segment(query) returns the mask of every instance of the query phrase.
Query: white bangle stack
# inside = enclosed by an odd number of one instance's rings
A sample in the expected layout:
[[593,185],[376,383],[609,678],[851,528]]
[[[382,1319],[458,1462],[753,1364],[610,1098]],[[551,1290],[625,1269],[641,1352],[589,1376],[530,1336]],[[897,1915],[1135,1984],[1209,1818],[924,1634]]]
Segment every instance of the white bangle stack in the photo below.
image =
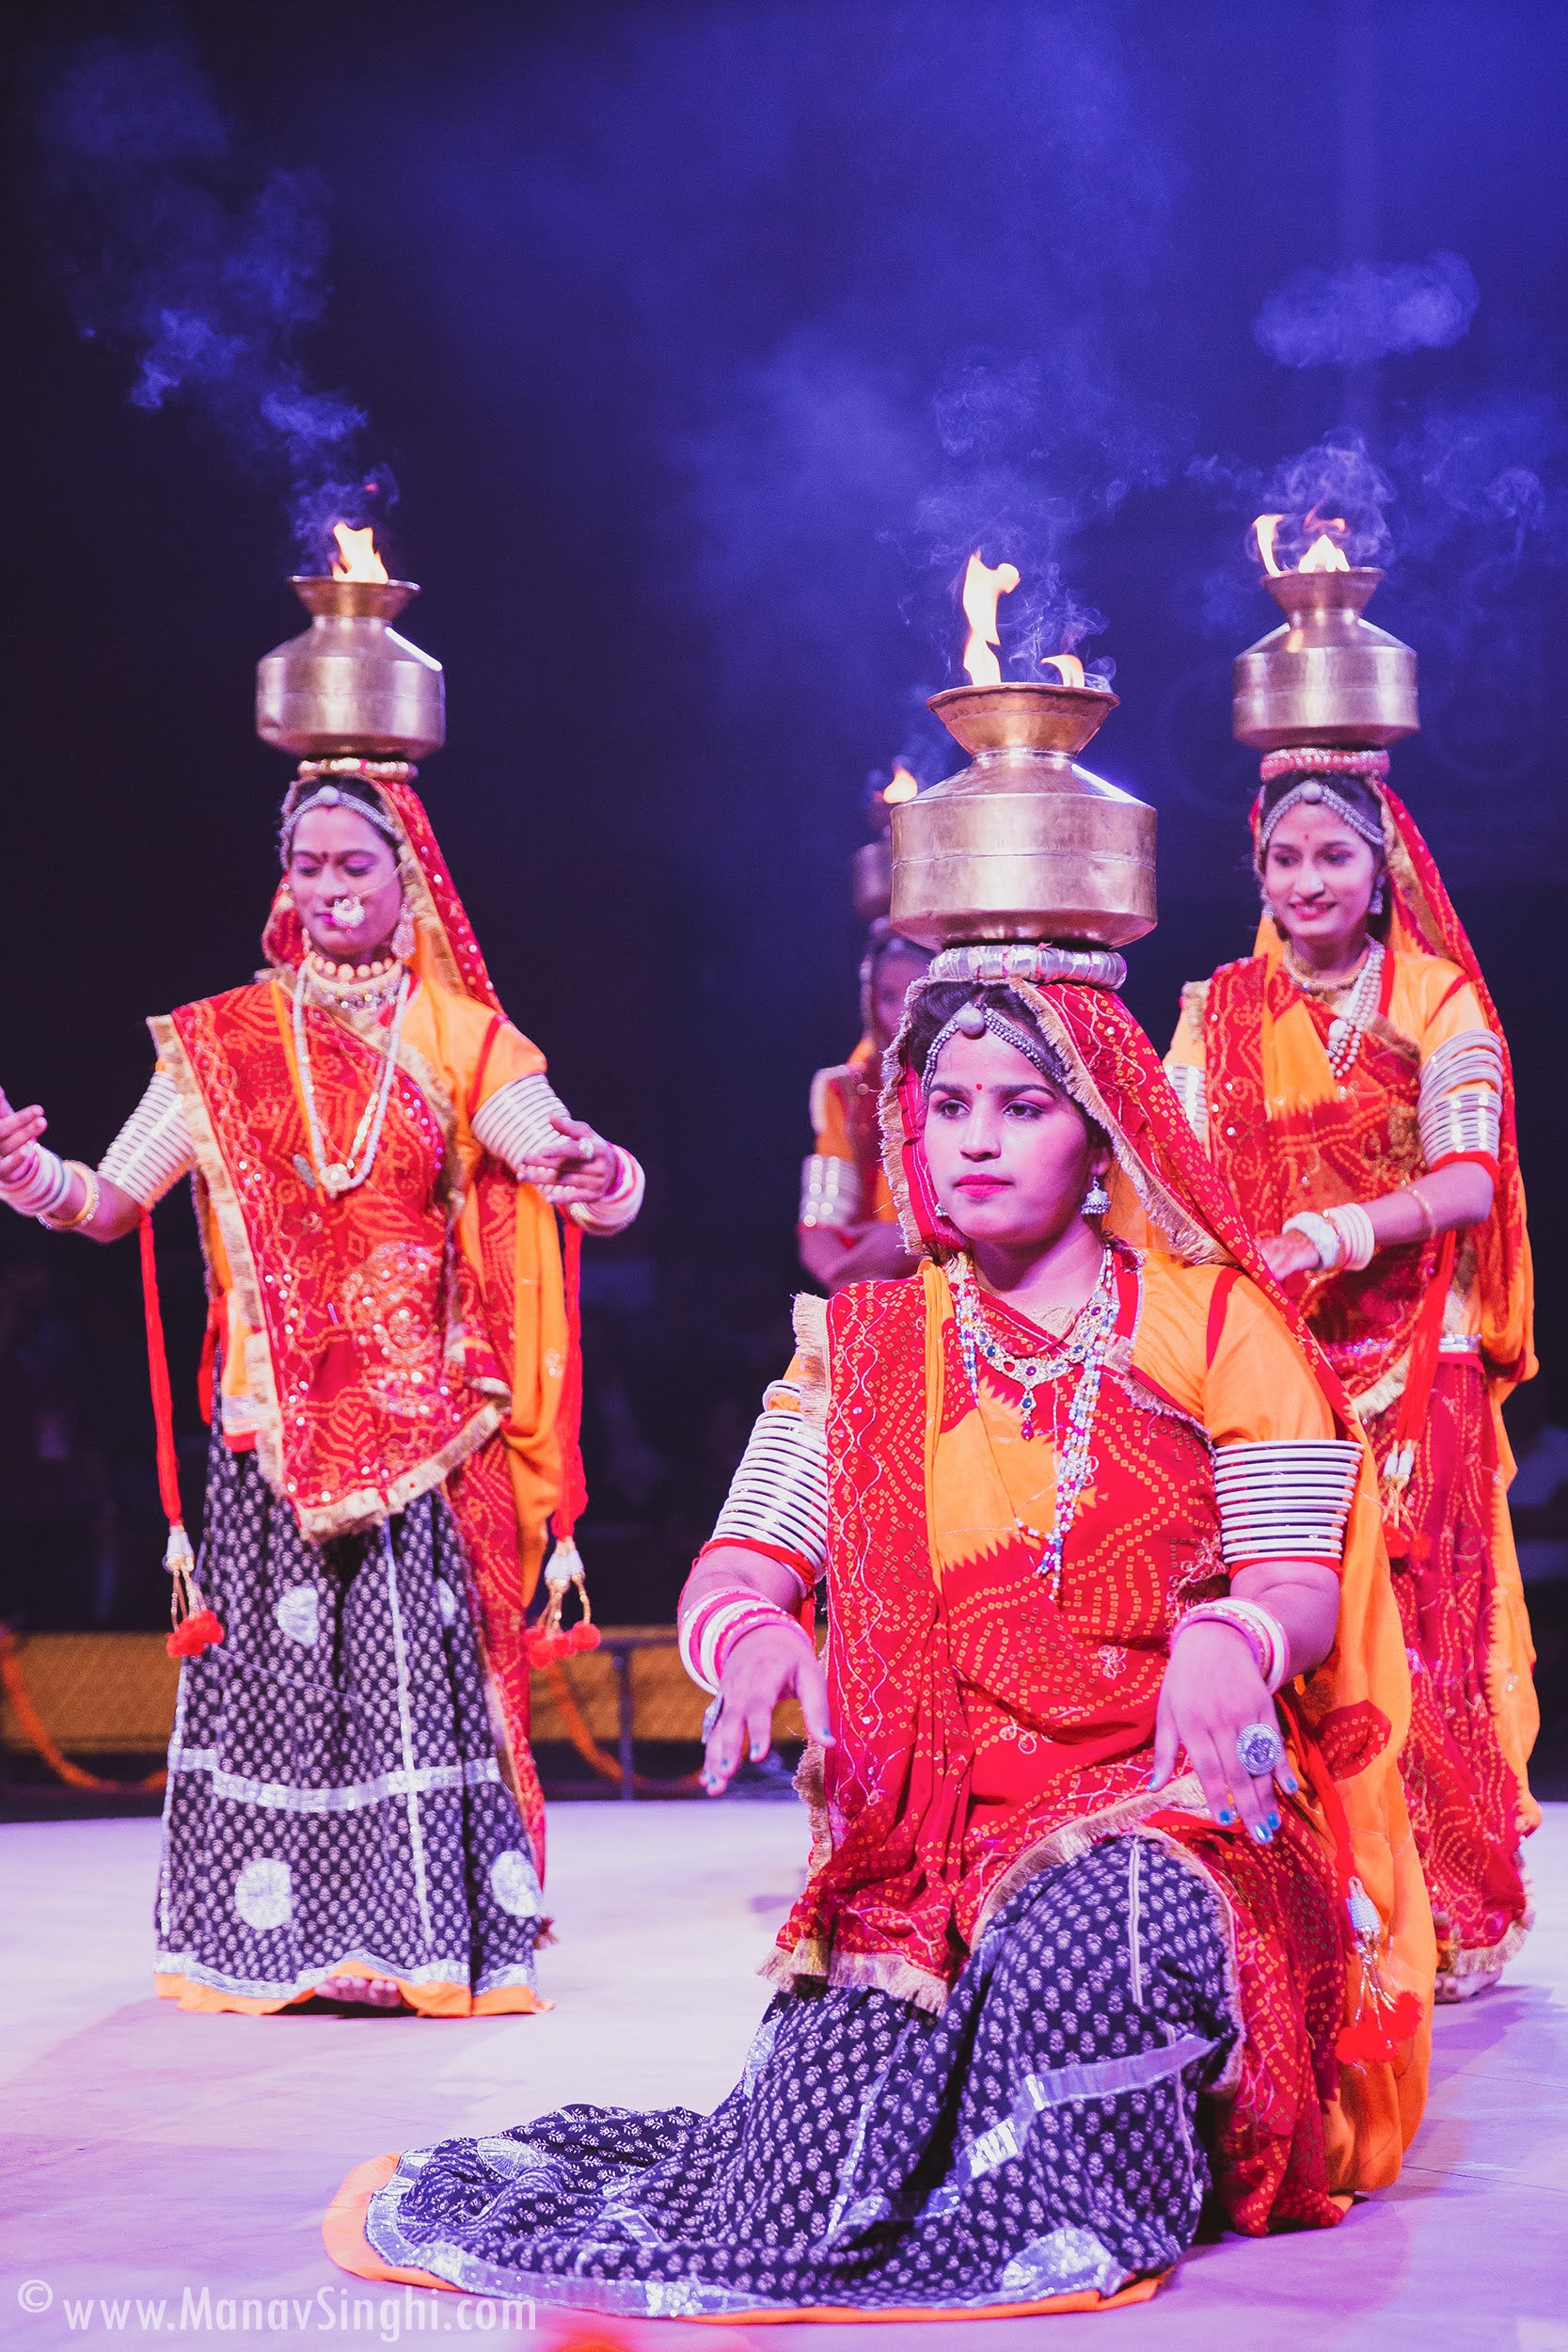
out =
[[24,1176],[0,1187],[0,1200],[20,1214],[42,1218],[55,1212],[65,1198],[71,1181],[71,1170],[63,1161],[48,1148],[35,1143]]
[[1326,1216],[1310,1210],[1297,1213],[1284,1221],[1282,1232],[1296,1232],[1311,1243],[1317,1254],[1319,1270],[1329,1272],[1337,1271],[1343,1259],[1344,1246],[1341,1236]]
[[1317,1253],[1319,1267],[1323,1272],[1362,1271],[1376,1253],[1378,1245],[1371,1220],[1365,1207],[1355,1202],[1345,1202],[1323,1212],[1309,1210],[1297,1213],[1286,1220],[1281,1231],[1298,1232],[1311,1242]]
[[1227,1625],[1246,1640],[1270,1694],[1276,1693],[1288,1676],[1290,1661],[1289,1637],[1281,1621],[1271,1612],[1257,1603],[1231,1596],[1223,1599],[1196,1604],[1179,1619],[1173,1632],[1172,1641],[1192,1625],[1208,1622]]
[[1342,1268],[1348,1271],[1361,1271],[1369,1265],[1378,1248],[1376,1235],[1368,1210],[1359,1203],[1352,1201],[1336,1206],[1325,1213],[1327,1222],[1333,1227],[1342,1245]]

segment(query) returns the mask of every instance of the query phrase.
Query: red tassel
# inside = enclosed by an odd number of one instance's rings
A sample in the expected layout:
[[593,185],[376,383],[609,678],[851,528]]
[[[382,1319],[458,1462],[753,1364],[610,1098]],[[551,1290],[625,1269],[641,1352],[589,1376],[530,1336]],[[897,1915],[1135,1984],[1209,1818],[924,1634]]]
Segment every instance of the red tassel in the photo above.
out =
[[208,1647],[219,1645],[224,1642],[224,1629],[214,1611],[204,1606],[180,1621],[166,1638],[166,1646],[168,1655],[173,1658],[200,1656]]
[[1359,2017],[1340,2030],[1336,2046],[1338,2058],[1344,2064],[1362,2065],[1391,2062],[1414,2037],[1420,2026],[1421,2006],[1416,1994],[1404,1990],[1386,2010],[1370,2002]]

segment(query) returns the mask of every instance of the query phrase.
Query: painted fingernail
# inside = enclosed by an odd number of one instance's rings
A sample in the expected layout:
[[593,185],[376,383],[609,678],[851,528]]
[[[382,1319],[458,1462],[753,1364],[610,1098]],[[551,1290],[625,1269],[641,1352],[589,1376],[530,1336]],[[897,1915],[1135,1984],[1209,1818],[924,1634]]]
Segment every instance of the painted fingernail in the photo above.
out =
[[1233,1824],[1238,1817],[1232,1805],[1227,1804],[1222,1806],[1216,1818],[1221,1825],[1228,1826]]
[[1278,1830],[1281,1824],[1281,1817],[1276,1809],[1272,1809],[1266,1818],[1266,1823],[1271,1834]]
[[1265,1824],[1256,1823],[1252,1825],[1252,1835],[1259,1844],[1267,1845],[1272,1842],[1273,1830]]
[[1146,1788],[1151,1790],[1156,1787],[1159,1776],[1157,1772],[1149,1774],[1146,1782]]
[[1293,1795],[1299,1793],[1300,1785],[1293,1774],[1287,1772],[1282,1778],[1282,1785],[1287,1794]]

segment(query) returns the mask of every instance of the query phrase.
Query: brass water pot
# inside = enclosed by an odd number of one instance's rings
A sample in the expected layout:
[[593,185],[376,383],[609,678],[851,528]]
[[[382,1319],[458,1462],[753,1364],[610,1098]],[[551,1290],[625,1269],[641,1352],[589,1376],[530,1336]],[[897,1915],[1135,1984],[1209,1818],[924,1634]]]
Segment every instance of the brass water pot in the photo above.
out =
[[893,882],[893,852],[889,836],[884,834],[855,850],[849,860],[851,899],[856,916],[862,922],[867,924],[889,914]]
[[1363,619],[1363,610],[1385,575],[1377,568],[1360,567],[1338,571],[1288,572],[1264,578],[1263,584],[1286,615],[1284,623],[1235,660],[1233,677],[1233,730],[1238,739],[1263,752],[1295,746],[1384,747],[1419,730],[1416,651]]
[[972,756],[968,768],[892,810],[894,872],[891,917],[897,930],[933,949],[974,942],[1085,942],[1114,948],[1149,932],[1156,921],[1154,810],[1074,763],[1119,698],[1106,690],[1029,681],[1005,681],[995,686],[952,688],[932,697],[928,706]]
[[262,741],[297,756],[315,758],[352,754],[417,759],[440,747],[445,739],[444,683],[441,664],[392,630],[388,624],[420,591],[411,581],[376,582],[325,577],[295,577],[289,582],[312,617],[309,628],[275,648],[257,666],[256,724]]

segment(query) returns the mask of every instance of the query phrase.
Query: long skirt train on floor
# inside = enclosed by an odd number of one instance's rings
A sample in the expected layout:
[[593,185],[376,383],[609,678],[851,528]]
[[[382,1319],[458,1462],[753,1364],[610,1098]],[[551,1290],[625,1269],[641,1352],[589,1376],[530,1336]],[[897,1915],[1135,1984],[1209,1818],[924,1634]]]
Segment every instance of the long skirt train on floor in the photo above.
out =
[[420,2277],[475,2291],[633,2315],[1035,2310],[1146,2293],[1193,2241],[1210,2173],[1196,2118],[1199,2091],[1220,2078],[1237,2038],[1221,1901],[1205,1877],[1160,1840],[1121,1836],[1030,1881],[988,1928],[940,2019],[877,1990],[835,1989],[776,1997],[754,2040],[741,2082],[711,2116],[572,2106],[495,2137],[452,2140],[405,2155],[366,2200],[340,2204],[327,2230],[328,2250],[360,2275]]

